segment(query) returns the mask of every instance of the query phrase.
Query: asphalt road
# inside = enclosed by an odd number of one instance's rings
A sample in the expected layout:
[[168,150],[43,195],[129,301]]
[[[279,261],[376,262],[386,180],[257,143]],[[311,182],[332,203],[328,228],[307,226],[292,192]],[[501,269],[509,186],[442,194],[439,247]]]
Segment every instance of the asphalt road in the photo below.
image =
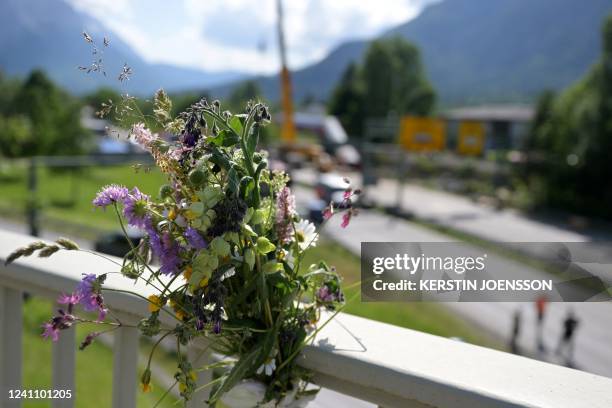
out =
[[[575,341],[574,367],[597,374],[612,377],[612,305],[608,303],[549,303],[543,325],[543,341],[547,350],[543,353],[538,351],[536,344],[536,312],[534,303],[500,302],[448,303],[444,305],[485,330],[503,340],[509,339],[511,331],[514,313],[520,310],[522,319],[521,331],[518,342],[522,354],[554,363],[567,365],[565,359],[556,356],[554,352],[561,334],[563,318],[570,308],[580,321]],[[448,242],[454,239],[411,222],[392,217],[375,211],[362,210],[346,230],[339,227],[340,221],[338,217],[325,226],[324,233],[360,257],[361,242]],[[545,273],[508,259],[489,253],[488,271],[511,270],[515,273],[532,279],[548,277]],[[299,207],[305,208],[309,202],[315,198],[313,190],[295,185],[294,189]],[[528,235],[519,240],[530,241]],[[483,251],[474,246],[475,253]]]

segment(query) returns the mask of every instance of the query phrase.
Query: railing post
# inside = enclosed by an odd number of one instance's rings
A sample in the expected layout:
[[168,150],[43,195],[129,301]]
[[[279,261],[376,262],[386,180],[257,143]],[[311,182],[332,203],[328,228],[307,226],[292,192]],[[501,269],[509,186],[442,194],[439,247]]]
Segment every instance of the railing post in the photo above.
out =
[[1,387],[0,406],[10,408],[22,406],[20,400],[8,400],[8,390],[20,390],[22,385],[22,312],[23,294],[21,291],[8,288],[0,288],[0,313],[2,316],[0,323],[0,355],[1,359],[0,374]]
[[[198,387],[205,385],[212,381],[212,370],[196,371],[200,368],[211,363],[211,356],[210,349],[208,348],[204,350],[191,346],[188,350],[187,357],[197,374],[197,378],[196,382]],[[210,387],[208,387],[195,393],[187,404],[187,408],[193,408],[207,406],[202,404],[208,399],[210,392]]]
[[139,334],[138,329],[130,327],[122,327],[114,332],[113,353],[114,353],[113,374],[113,387],[112,406],[115,408],[132,408],[136,406],[137,379],[138,347]]
[[76,391],[75,386],[75,363],[76,357],[75,342],[76,332],[74,327],[62,331],[57,342],[53,344],[52,363],[52,371],[53,389],[58,390],[70,390],[71,394],[71,398],[57,399],[53,399],[52,404],[52,408],[70,408],[74,407],[75,395]]

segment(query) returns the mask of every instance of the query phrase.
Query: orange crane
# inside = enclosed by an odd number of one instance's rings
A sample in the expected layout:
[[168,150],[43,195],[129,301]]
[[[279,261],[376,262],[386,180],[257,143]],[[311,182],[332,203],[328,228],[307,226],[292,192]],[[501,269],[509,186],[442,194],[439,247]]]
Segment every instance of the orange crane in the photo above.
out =
[[284,34],[283,19],[284,18],[283,11],[282,0],[277,0],[278,35],[279,43],[279,48],[281,60],[281,99],[283,115],[283,119],[281,131],[281,137],[284,142],[294,142],[296,137],[296,133],[293,115],[293,110],[292,89],[290,75],[287,65],[286,43]]

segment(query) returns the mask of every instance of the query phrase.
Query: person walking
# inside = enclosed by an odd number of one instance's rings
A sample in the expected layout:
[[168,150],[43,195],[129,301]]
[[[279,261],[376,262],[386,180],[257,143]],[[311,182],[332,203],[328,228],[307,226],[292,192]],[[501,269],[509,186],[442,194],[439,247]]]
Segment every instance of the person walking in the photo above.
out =
[[573,359],[575,339],[575,333],[580,321],[576,317],[570,308],[563,322],[563,331],[556,350],[556,355],[565,357],[565,364],[569,367],[573,367]]
[[514,313],[513,317],[513,321],[511,337],[509,345],[510,351],[514,354],[520,354],[518,343],[518,337],[520,336],[521,322],[521,312],[518,308]]
[[547,303],[547,297],[542,295],[537,298],[535,303],[537,316],[536,325],[536,336],[537,348],[538,352],[543,353],[546,351],[543,339],[543,324],[545,316],[546,309]]

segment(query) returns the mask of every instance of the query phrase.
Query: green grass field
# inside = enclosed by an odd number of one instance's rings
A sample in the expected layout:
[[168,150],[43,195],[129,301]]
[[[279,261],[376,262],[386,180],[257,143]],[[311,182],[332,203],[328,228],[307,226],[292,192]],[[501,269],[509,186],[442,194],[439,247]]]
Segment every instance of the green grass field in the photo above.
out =
[[[156,170],[147,171],[144,167],[137,171],[131,166],[94,167],[78,169],[52,171],[46,168],[38,168],[38,191],[35,200],[40,209],[44,219],[53,219],[54,223],[63,222],[70,224],[76,224],[100,230],[112,230],[117,228],[116,217],[113,211],[96,210],[90,203],[102,186],[113,183],[122,184],[130,188],[136,186],[145,193],[156,196],[160,185],[165,182],[165,176]],[[0,169],[0,214],[9,217],[19,218],[24,216],[30,194],[27,189],[27,168],[23,165],[2,165]]]

